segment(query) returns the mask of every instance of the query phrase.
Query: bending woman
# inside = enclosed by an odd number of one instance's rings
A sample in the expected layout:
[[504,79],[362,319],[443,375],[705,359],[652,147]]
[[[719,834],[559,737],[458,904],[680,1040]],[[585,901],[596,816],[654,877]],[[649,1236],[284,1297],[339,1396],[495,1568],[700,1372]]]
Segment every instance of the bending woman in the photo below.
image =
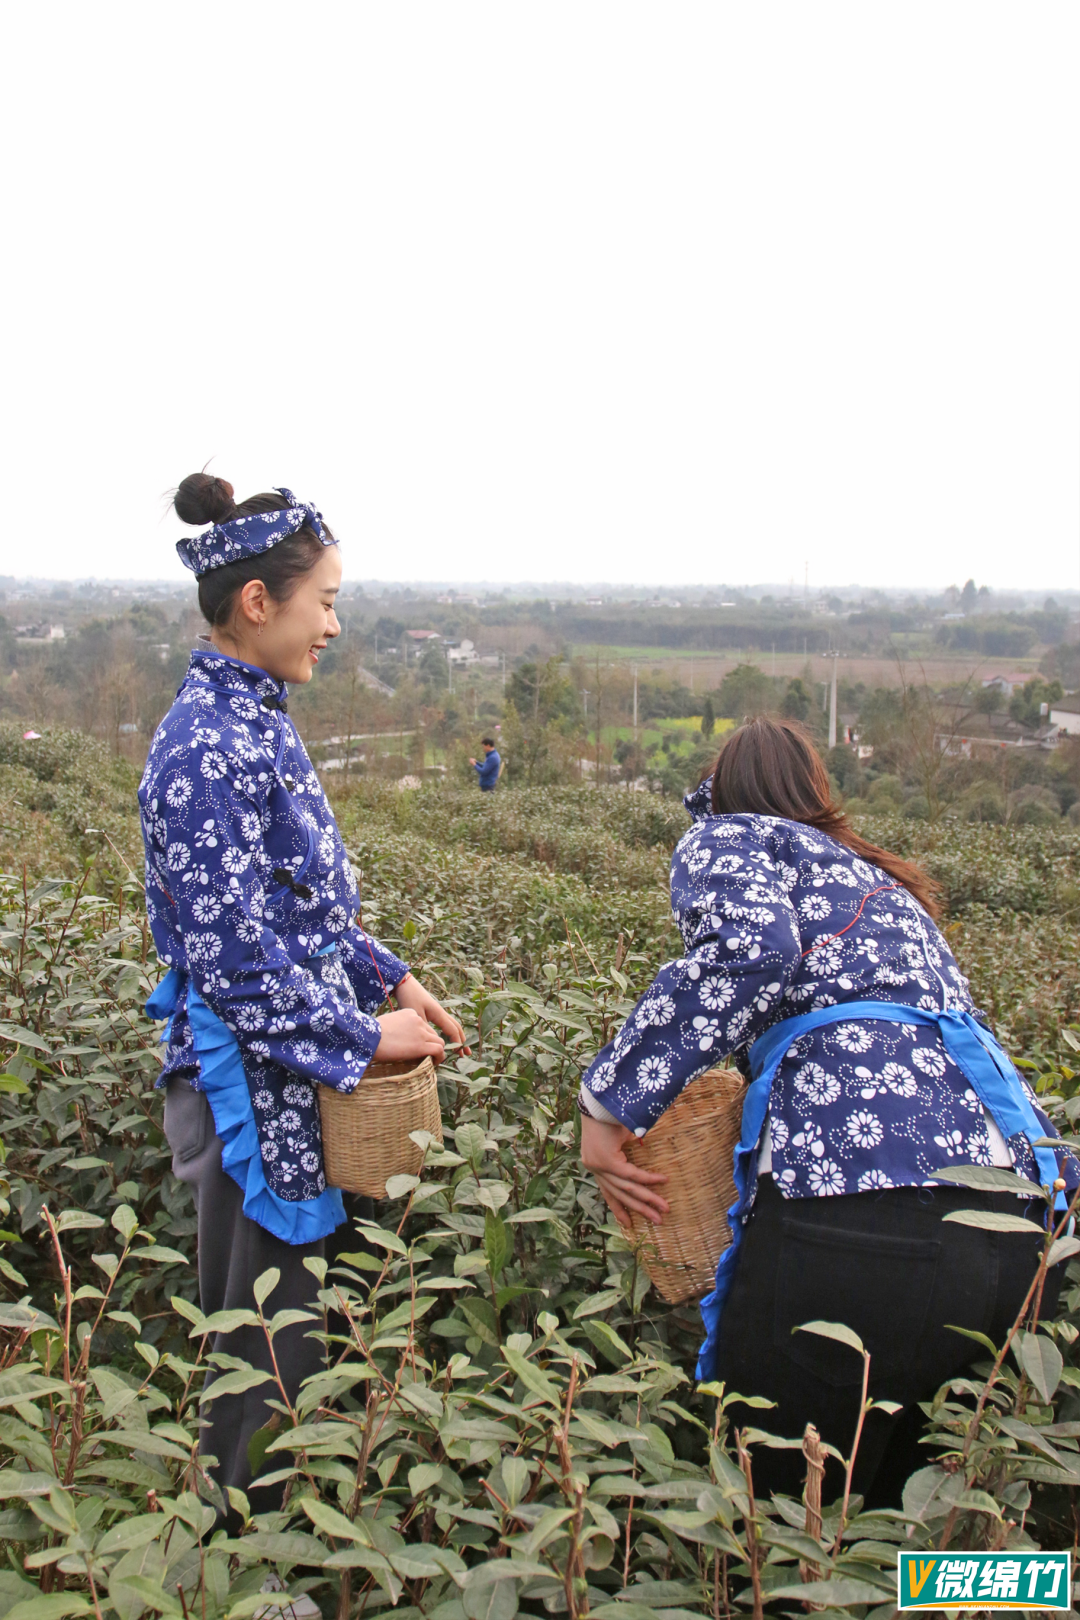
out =
[[[701,1304],[707,1332],[697,1374],[778,1403],[768,1428],[799,1437],[808,1421],[844,1453],[850,1448],[860,1399],[861,1359],[845,1345],[792,1330],[813,1318],[845,1322],[871,1351],[871,1395],[901,1403],[899,1415],[871,1412],[861,1444],[855,1485],[876,1505],[895,1504],[906,1476],[929,1459],[916,1445],[923,1420],[918,1405],[982,1352],[946,1324],[973,1329],[1000,1343],[1023,1302],[1040,1250],[1039,1239],[941,1223],[949,1208],[981,1206],[1021,1213],[1034,1183],[1076,1187],[1080,1170],[1071,1153],[1032,1146],[1055,1132],[973,1006],[969,988],[937,926],[934,887],[917,867],[860,839],[832,799],[827,774],[805,731],[789,722],[757,719],[741,727],[723,747],[711,776],[685,801],[695,823],[677,845],[672,864],[672,902],[687,954],[665,965],[626,1023],[584,1076],[582,1157],[621,1222],[633,1211],[659,1223],[666,1212],[662,1178],[634,1167],[621,1150],[632,1134],[642,1137],[692,1078],[731,1055],[749,1079],[737,1165],[736,1242],[720,1261],[716,1291]],[[995,1165],[1016,1172],[1017,1194],[961,1191],[931,1180],[935,1172],[959,1164]],[[756,1462],[766,1487],[797,1490],[802,1461],[795,1453],[770,1452]],[[1053,1307],[1059,1275],[1051,1271],[1045,1306]]]
[[[444,1046],[432,1023],[455,1043],[464,1040],[460,1025],[416,982],[403,962],[356,926],[357,888],[331,808],[288,713],[288,682],[307,683],[326,644],[340,633],[334,607],[342,570],[336,540],[318,512],[282,488],[235,505],[232,485],[199,473],[182,481],[173,504],[184,523],[213,525],[176,548],[195,576],[210,637],[199,639],[177,698],[155,733],[139,792],[146,857],[146,907],[159,957],[171,969],[147,1006],[152,1015],[168,1019],[161,1083],[167,1085],[165,1123],[176,1176],[192,1185],[197,1210],[200,1299],[204,1313],[252,1306],[252,1282],[271,1266],[282,1273],[269,1308],[304,1307],[313,1301],[316,1285],[304,1261],[321,1256],[346,1217],[342,1194],[326,1184],[315,1086],[354,1091],[370,1062],[444,1057]],[[248,1442],[272,1415],[264,1397],[278,1398],[273,1383],[223,1397],[206,1408],[201,1448],[216,1459],[221,1488],[249,1486]],[[322,1348],[299,1322],[276,1336],[274,1349],[290,1399],[322,1363]],[[261,1329],[217,1335],[214,1350],[272,1371]],[[373,1016],[389,995],[398,1010]]]

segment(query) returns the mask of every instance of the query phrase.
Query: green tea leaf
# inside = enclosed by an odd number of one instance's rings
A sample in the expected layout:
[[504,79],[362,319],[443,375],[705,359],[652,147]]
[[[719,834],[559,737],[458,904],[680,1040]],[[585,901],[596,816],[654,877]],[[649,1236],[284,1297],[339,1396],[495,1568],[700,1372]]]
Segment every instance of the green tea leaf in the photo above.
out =
[[328,1504],[314,1498],[306,1497],[301,1499],[297,1506],[304,1511],[320,1531],[334,1537],[371,1546],[371,1534],[363,1521],[351,1521]]
[[562,1397],[559,1388],[546,1373],[518,1351],[503,1345],[501,1352],[502,1360],[514,1373],[529,1390],[547,1400],[558,1410],[561,1406]]
[[267,1298],[276,1288],[280,1281],[281,1273],[279,1268],[271,1267],[262,1273],[256,1280],[253,1286],[253,1293],[257,1304],[261,1307]]
[[419,1464],[409,1469],[408,1480],[410,1495],[415,1498],[423,1495],[439,1481],[442,1471],[440,1466],[432,1464]]
[[585,1330],[590,1340],[612,1365],[619,1366],[633,1359],[631,1350],[620,1336],[608,1323],[588,1319],[585,1324]]
[[495,1212],[490,1209],[485,1213],[484,1250],[489,1270],[494,1277],[498,1277],[504,1268],[512,1251],[510,1235],[506,1225]]
[[386,1197],[393,1200],[407,1197],[409,1193],[421,1185],[421,1177],[410,1174],[400,1174],[388,1178],[385,1184]]
[[40,1595],[17,1602],[8,1610],[4,1620],[65,1620],[69,1617],[93,1614],[93,1609],[87,1598],[76,1592],[66,1592],[61,1594]]
[[976,1165],[957,1165],[944,1168],[931,1172],[933,1179],[977,1190],[1005,1192],[1019,1197],[1030,1196],[1035,1190],[1033,1184],[1018,1176],[1015,1171]]
[[960,1210],[950,1212],[941,1218],[945,1221],[995,1232],[1032,1233],[1041,1237],[1045,1235],[1043,1227],[1023,1217],[998,1211],[970,1210]]
[[64,1210],[56,1220],[56,1226],[59,1233],[64,1233],[75,1230],[100,1228],[105,1225],[103,1218],[83,1210]]
[[1045,1333],[1023,1333],[1020,1349],[1021,1365],[1045,1403],[1049,1403],[1060,1381],[1064,1363],[1061,1353],[1054,1342]]
[[467,1296],[458,1301],[458,1307],[467,1318],[472,1329],[483,1342],[494,1347],[498,1347],[494,1309],[488,1301],[475,1296]]
[[248,1390],[274,1381],[271,1374],[253,1368],[242,1371],[231,1371],[215,1377],[208,1387],[204,1388],[201,1398],[204,1403],[229,1395],[241,1394]]
[[800,1325],[791,1331],[796,1332],[806,1332],[830,1339],[848,1346],[860,1354],[864,1354],[864,1346],[858,1335],[844,1324],[819,1320],[815,1320]]
[[200,1337],[206,1334],[228,1334],[243,1326],[258,1326],[258,1317],[255,1312],[247,1309],[220,1310],[207,1317],[200,1318],[189,1334],[189,1338]]

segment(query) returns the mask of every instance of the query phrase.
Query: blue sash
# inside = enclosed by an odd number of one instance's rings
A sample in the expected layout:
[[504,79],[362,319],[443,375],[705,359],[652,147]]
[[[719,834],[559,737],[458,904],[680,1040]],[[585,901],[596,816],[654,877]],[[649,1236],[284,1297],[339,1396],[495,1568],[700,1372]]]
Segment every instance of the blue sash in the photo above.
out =
[[[1014,1066],[995,1038],[966,1011],[933,1012],[914,1007],[878,1001],[856,1001],[823,1008],[774,1024],[753,1043],[748,1054],[753,1078],[744,1098],[741,1135],[734,1155],[734,1178],[738,1201],[727,1211],[733,1240],[718,1261],[714,1291],[699,1303],[707,1335],[700,1351],[696,1374],[698,1381],[712,1379],[718,1349],[721,1313],[733,1279],[742,1232],[754,1186],[760,1140],[769,1105],[772,1082],[786,1051],[801,1035],[828,1024],[875,1019],[896,1024],[936,1026],[947,1051],[960,1068],[1006,1140],[1020,1133],[1031,1144],[1043,1186],[1051,1186],[1060,1174],[1053,1150],[1034,1145],[1048,1134],[1022,1087]],[[1064,1209],[1067,1202],[1059,1191],[1054,1207]]]
[[290,1201],[279,1197],[266,1183],[249,1087],[237,1038],[198,995],[190,977],[173,967],[146,1002],[146,1011],[153,1019],[171,1018],[177,1009],[186,982],[187,1013],[200,1070],[200,1084],[208,1097],[216,1133],[222,1142],[222,1167],[242,1189],[244,1215],[289,1244],[307,1244],[326,1237],[346,1220],[341,1191],[328,1187],[314,1199]]

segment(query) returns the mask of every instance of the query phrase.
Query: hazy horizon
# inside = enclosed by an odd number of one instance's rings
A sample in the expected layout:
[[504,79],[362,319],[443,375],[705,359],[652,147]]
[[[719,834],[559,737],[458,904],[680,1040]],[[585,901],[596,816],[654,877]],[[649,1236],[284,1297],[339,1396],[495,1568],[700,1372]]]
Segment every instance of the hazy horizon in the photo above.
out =
[[[543,598],[569,592],[574,594],[618,592],[715,593],[727,589],[752,598],[770,595],[779,600],[817,600],[827,595],[874,595],[932,598],[963,587],[967,578],[960,576],[945,585],[878,586],[857,582],[824,581],[804,589],[803,583],[758,581],[740,584],[730,580],[711,583],[700,580],[658,584],[637,580],[507,580],[446,578],[407,579],[349,575],[347,560],[342,582],[343,590],[372,587],[381,591],[441,592],[462,595],[480,592]],[[43,591],[63,584],[75,588],[91,584],[104,588],[151,586],[175,593],[190,588],[193,603],[197,586],[189,575],[179,579],[162,576],[73,574],[69,575],[0,575],[0,598],[9,578],[18,591],[41,587]],[[977,586],[987,585],[991,598],[1040,597],[1055,596],[1061,606],[1080,599],[1080,588],[1033,584],[1022,586],[995,585],[976,579]]]

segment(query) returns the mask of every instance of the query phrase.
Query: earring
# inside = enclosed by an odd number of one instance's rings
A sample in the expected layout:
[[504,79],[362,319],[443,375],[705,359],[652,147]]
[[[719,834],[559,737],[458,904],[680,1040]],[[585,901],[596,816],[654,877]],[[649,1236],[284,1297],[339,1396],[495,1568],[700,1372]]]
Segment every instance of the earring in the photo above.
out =
[[259,621],[257,635],[261,637],[263,626],[265,621]]

